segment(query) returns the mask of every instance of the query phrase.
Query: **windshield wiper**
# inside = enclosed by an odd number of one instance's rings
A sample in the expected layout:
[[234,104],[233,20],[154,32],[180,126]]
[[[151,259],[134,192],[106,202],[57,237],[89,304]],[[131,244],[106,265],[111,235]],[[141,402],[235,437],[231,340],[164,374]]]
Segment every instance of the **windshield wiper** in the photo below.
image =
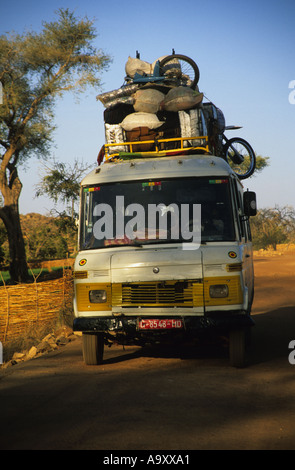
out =
[[136,246],[142,246],[156,244],[177,244],[175,243],[181,244],[187,241],[183,240],[177,239],[166,240],[168,239],[152,239],[150,240],[144,241],[134,240],[134,243],[132,243]]

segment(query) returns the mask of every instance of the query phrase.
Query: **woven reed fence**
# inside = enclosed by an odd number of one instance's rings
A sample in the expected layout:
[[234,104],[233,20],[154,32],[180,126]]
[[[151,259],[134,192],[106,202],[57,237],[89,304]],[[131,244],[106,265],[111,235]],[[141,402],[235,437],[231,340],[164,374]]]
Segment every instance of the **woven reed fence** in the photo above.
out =
[[38,282],[36,278],[34,283],[0,287],[0,341],[4,344],[17,339],[30,327],[34,325],[41,326],[59,319],[62,310],[67,305],[71,305],[73,292],[73,282],[72,269],[63,269],[63,277],[51,280]]

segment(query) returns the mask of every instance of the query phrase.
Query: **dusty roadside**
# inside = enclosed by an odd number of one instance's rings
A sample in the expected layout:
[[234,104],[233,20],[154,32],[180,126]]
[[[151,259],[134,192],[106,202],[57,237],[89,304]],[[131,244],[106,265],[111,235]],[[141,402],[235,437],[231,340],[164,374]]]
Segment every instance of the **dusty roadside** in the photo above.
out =
[[0,449],[8,449],[123,450],[167,450],[234,449],[295,450],[295,402],[295,366],[289,363],[289,342],[295,338],[295,255],[290,253],[278,256],[264,257],[255,257],[255,269],[256,287],[253,315],[256,325],[253,329],[253,340],[248,367],[241,369],[231,368],[223,350],[209,346],[197,351],[191,349],[171,350],[128,348],[107,348],[104,364],[98,367],[85,366],[82,359],[80,338],[45,355],[0,371],[0,412],[1,418]]

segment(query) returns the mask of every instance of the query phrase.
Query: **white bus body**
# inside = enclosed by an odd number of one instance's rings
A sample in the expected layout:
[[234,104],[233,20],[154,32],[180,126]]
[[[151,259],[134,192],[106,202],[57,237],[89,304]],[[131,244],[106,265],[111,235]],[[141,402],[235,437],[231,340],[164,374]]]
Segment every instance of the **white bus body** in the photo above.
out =
[[[229,334],[230,361],[233,366],[243,366],[245,362],[246,334],[252,325],[251,308],[254,292],[253,260],[249,216],[255,214],[255,194],[243,191],[241,182],[225,161],[218,157],[203,155],[188,155],[179,157],[142,158],[116,162],[108,161],[90,173],[81,183],[81,201],[79,225],[79,252],[75,262],[74,273],[75,290],[74,297],[74,330],[83,332],[83,353],[86,364],[97,364],[102,362],[104,344],[118,343],[142,345],[154,341],[196,338],[210,330]],[[200,207],[199,242],[193,246],[181,237],[184,224],[171,237],[173,220],[171,213],[186,206],[191,214],[193,205]],[[151,217],[144,215],[147,226],[139,227],[136,208],[141,207],[145,210],[158,208],[160,203],[164,208],[163,212],[159,210],[155,227],[148,226]],[[160,220],[170,212],[168,222],[160,227]],[[133,224],[133,236],[129,236]]]

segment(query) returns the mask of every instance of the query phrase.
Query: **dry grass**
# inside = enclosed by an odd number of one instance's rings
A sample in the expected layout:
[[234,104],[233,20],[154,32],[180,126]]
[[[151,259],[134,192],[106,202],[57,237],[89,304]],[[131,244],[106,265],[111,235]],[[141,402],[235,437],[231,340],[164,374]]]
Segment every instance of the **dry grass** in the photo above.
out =
[[10,360],[15,352],[23,352],[25,353],[29,351],[31,347],[41,342],[41,341],[46,335],[55,331],[56,327],[53,321],[46,324],[39,325],[33,324],[27,324],[26,328],[23,331],[21,336],[19,336],[8,342],[6,342],[3,348],[3,361],[4,363]]

